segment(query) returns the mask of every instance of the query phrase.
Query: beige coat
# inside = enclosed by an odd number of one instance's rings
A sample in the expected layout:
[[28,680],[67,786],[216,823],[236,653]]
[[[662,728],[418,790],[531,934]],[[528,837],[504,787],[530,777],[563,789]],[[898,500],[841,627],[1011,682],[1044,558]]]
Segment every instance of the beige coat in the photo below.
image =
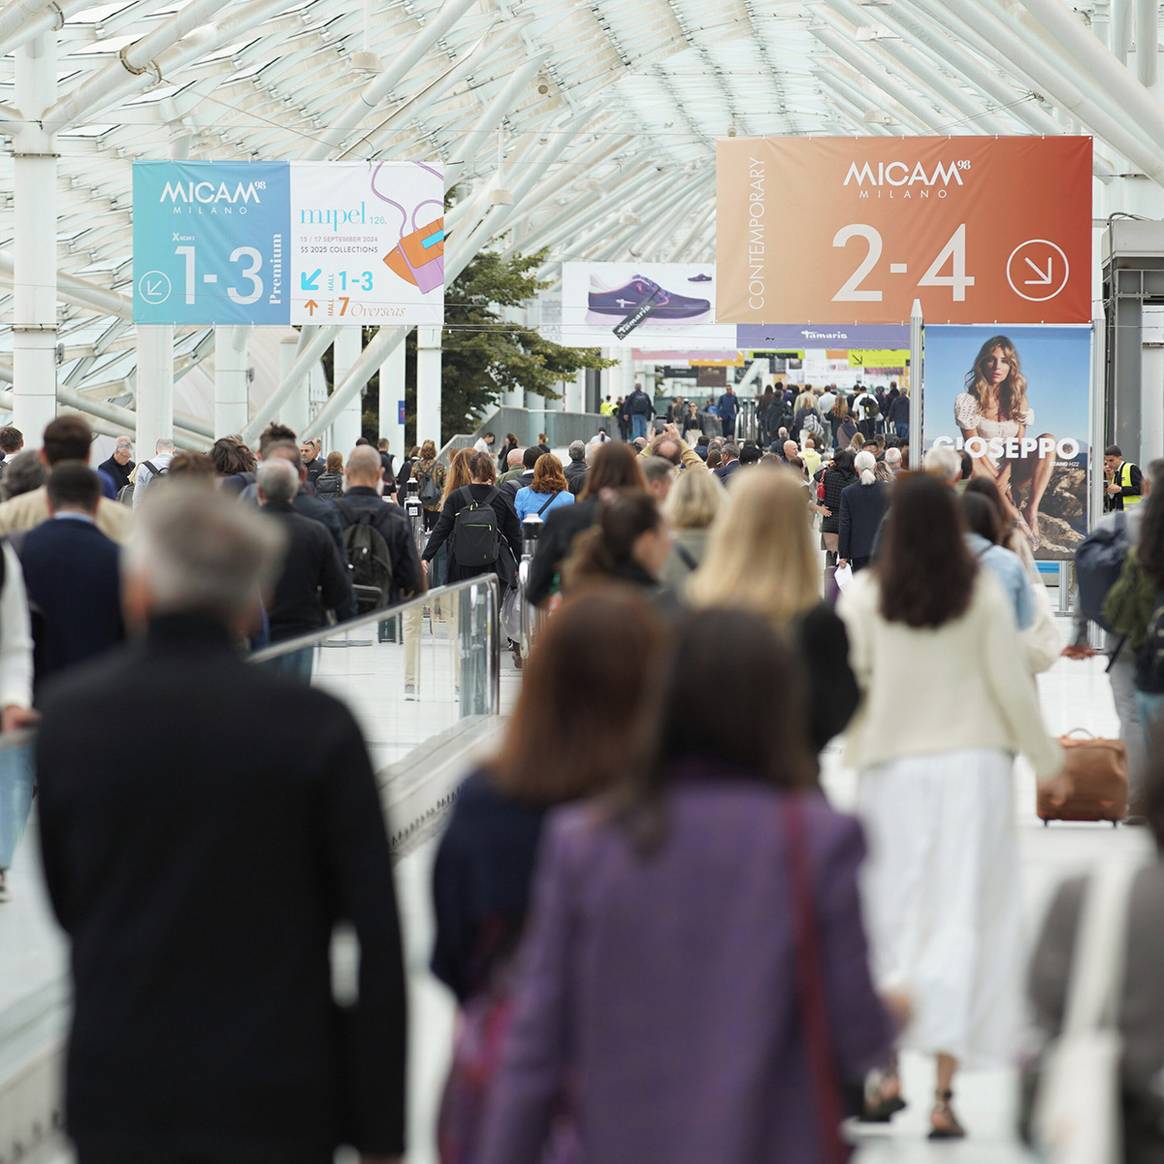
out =
[[886,621],[879,612],[880,586],[871,570],[858,574],[843,595],[838,610],[846,625],[850,644],[850,662],[862,693],[862,702],[846,733],[846,765],[864,768],[903,757],[973,749],[996,749],[1026,755],[1039,778],[1051,778],[1062,768],[1062,750],[1045,729],[1036,689],[1025,664],[1021,642],[1008,601],[989,571],[979,571],[968,611],[937,629],[917,629]]
[[[42,487],[13,498],[0,505],[0,536],[29,530],[41,524],[49,518],[46,487]],[[101,532],[116,542],[123,543],[127,541],[132,530],[133,514],[132,508],[101,497],[95,522]]]

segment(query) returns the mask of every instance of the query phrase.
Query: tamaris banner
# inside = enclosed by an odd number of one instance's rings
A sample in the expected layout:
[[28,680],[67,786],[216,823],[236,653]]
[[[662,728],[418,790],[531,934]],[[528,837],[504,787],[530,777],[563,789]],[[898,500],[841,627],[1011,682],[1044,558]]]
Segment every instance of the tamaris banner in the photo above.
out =
[[878,137],[864,138],[790,138],[724,139],[717,142],[717,320],[741,325],[801,321],[812,324],[899,323],[909,319],[914,299],[921,299],[927,323],[1086,323],[1091,319],[1092,187],[1092,140],[1087,137]]
[[927,326],[925,333],[923,448],[944,445],[970,454],[973,474],[993,481],[999,488],[1012,521],[1039,559],[1070,559],[1088,529],[1090,441],[1091,327],[990,326]]

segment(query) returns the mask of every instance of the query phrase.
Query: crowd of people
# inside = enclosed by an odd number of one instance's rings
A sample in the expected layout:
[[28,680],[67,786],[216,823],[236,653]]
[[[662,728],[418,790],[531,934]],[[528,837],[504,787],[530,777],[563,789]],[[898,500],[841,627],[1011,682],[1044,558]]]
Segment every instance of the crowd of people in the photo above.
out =
[[[72,415],[51,422],[36,457],[45,479],[1,503],[0,686],[5,729],[40,719],[37,753],[41,830],[51,903],[72,944],[75,1006],[67,1079],[67,1123],[83,1164],[143,1161],[320,1164],[345,1142],[376,1164],[403,1157],[407,1020],[402,949],[384,819],[366,750],[350,712],[306,682],[310,669],[292,654],[277,669],[242,665],[239,646],[283,641],[362,609],[383,609],[434,584],[495,572],[507,587],[523,550],[523,522],[539,526],[523,598],[546,614],[500,743],[460,788],[434,864],[434,974],[454,994],[460,1014],[437,1129],[441,1164],[842,1161],[845,1118],[887,1123],[906,1103],[897,1054],[908,1049],[933,1058],[928,1137],[954,1141],[968,1134],[954,1100],[960,1067],[1012,1062],[1021,1026],[1024,951],[1013,791],[1015,757],[1024,756],[1046,796],[1066,798],[1062,749],[1045,728],[1034,677],[1059,655],[1044,589],[1003,499],[946,448],[910,465],[907,396],[773,391],[763,417],[768,445],[685,429],[686,401],[654,436],[570,446],[566,468],[548,445],[487,436],[442,464],[428,441],[400,465],[366,441],[341,457],[272,424],[253,451],[231,436],[203,455],[158,448],[145,478],[120,441],[109,468],[87,468],[91,433]],[[1164,840],[1164,769],[1147,743],[1163,715],[1164,460],[1142,473],[1142,512],[1121,527],[1126,552],[1108,628],[1127,642],[1142,747],[1134,776],[1133,815]],[[1057,897],[1033,957],[1030,999],[1047,1040],[1060,1033],[1082,890],[1074,883]],[[1154,1083],[1164,1047],[1153,1028],[1124,1084],[1131,1162],[1164,1158],[1164,1104]],[[855,816],[836,811],[820,786],[821,754],[838,736],[860,781]],[[331,932],[346,921],[361,949],[356,994],[337,1007],[330,975]],[[1152,958],[1158,865],[1143,871],[1131,960]],[[1155,1007],[1155,978],[1137,970],[1127,1022]],[[386,552],[378,588],[352,562],[354,543]],[[125,763],[118,724],[165,767]],[[389,497],[404,492],[420,503],[420,531]],[[5,492],[20,473],[0,431]],[[59,574],[84,560],[84,586],[62,587]]]

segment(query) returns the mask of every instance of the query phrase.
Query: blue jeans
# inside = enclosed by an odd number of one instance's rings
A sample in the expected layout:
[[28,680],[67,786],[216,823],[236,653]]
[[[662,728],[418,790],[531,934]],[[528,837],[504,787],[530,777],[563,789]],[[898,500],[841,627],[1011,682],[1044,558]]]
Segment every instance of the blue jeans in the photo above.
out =
[[632,414],[631,418],[632,426],[632,439],[636,439],[640,437],[647,437],[648,417],[644,415],[636,414]]
[[34,777],[33,752],[32,744],[23,746],[0,749],[0,871],[9,868],[28,820],[33,795]]
[[1147,693],[1136,689],[1135,698],[1140,726],[1144,739],[1145,755],[1152,756],[1154,730],[1164,721],[1164,693]]
[[904,441],[908,441],[909,437],[909,426],[908,422],[895,422],[895,431],[898,438]]
[[282,674],[289,678],[297,680],[308,686],[311,684],[313,664],[314,647],[307,647],[266,661],[263,665],[274,671]]

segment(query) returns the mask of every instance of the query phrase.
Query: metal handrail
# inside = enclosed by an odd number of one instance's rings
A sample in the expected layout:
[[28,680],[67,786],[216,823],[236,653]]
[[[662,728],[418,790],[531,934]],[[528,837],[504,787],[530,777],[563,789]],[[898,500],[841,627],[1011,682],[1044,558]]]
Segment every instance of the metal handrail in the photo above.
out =
[[261,663],[332,642],[340,635],[366,628],[373,628],[387,620],[394,620],[413,609],[421,611],[435,602],[484,586],[490,591],[489,632],[486,637],[489,653],[488,668],[490,703],[495,713],[500,707],[500,628],[501,593],[499,580],[495,574],[484,574],[458,582],[435,588],[416,598],[385,608],[369,612],[296,638],[284,641],[249,655],[249,662]]

